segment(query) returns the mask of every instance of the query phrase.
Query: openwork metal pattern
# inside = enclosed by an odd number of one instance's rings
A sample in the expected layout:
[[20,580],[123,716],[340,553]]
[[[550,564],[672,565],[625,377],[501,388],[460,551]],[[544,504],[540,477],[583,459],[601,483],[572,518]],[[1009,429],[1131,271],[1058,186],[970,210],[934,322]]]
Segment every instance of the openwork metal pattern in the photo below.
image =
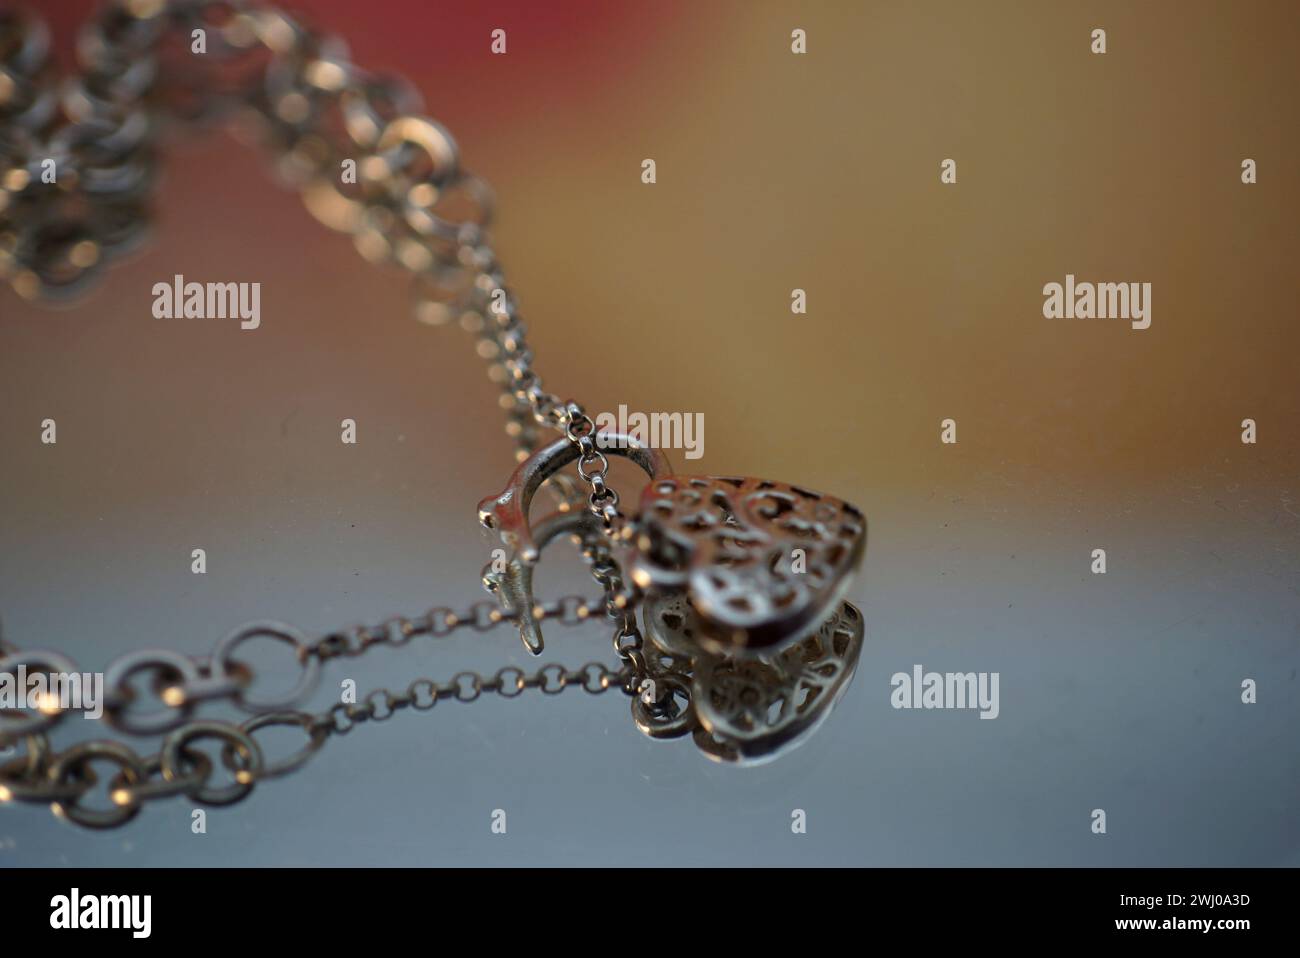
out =
[[681,591],[649,597],[642,610],[651,647],[671,660],[675,672],[689,675],[689,696],[695,721],[690,728],[696,745],[711,758],[728,763],[757,764],[771,759],[800,743],[824,721],[853,678],[864,640],[864,623],[859,609],[845,601],[820,627],[781,649],[758,656],[709,653],[700,649],[698,639],[704,626],[700,616]]
[[807,626],[823,621],[834,608],[862,556],[866,539],[866,521],[855,507],[837,498],[771,480],[752,478],[673,476],[651,483],[641,495],[641,524],[644,543],[633,569],[633,579],[647,592],[684,588],[700,619],[697,642],[715,651],[741,652],[766,649],[783,644]]

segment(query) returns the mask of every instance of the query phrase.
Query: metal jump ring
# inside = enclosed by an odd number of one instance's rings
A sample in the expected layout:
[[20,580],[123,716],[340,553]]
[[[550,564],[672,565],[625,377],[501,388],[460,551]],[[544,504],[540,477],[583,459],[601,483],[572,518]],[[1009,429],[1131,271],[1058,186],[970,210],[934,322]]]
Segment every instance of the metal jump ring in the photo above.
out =
[[[97,740],[79,743],[55,758],[47,774],[50,783],[62,783],[66,775],[74,771],[82,771],[89,762],[98,759],[106,759],[119,765],[120,771],[113,781],[121,780],[132,786],[138,784],[144,776],[144,767],[139,758],[130,748],[119,742]],[[139,804],[117,805],[110,809],[89,809],[79,805],[80,797],[89,789],[82,789],[77,795],[52,802],[51,808],[55,814],[85,827],[100,829],[115,828],[134,818],[140,808]]]
[[217,738],[240,752],[246,764],[245,768],[236,770],[236,781],[228,785],[219,787],[201,783],[186,793],[196,801],[211,805],[227,805],[239,801],[250,792],[256,779],[261,775],[265,766],[260,747],[252,737],[240,727],[217,721],[198,721],[186,725],[174,732],[164,740],[160,753],[162,774],[170,781],[186,778],[183,759],[188,756],[193,761],[192,752],[185,747],[200,738]]
[[244,625],[230,633],[217,644],[212,656],[212,667],[214,674],[228,674],[232,654],[237,646],[252,637],[267,636],[292,645],[303,668],[298,681],[288,694],[270,698],[256,698],[241,690],[235,691],[235,701],[243,709],[255,713],[284,711],[299,703],[313,691],[319,678],[320,660],[310,655],[308,642],[299,631],[286,624],[270,621],[263,621]]
[[[241,729],[251,737],[254,732],[269,726],[298,726],[308,734],[308,743],[287,758],[265,766],[257,778],[275,778],[294,771],[303,765],[322,747],[328,736],[326,727],[315,724],[315,719],[310,714],[295,712],[261,714],[241,724]],[[239,771],[234,762],[234,746],[228,743],[222,750],[223,763],[230,769]]]
[[143,760],[142,780],[133,784],[126,781],[125,775],[119,772],[110,783],[110,794],[115,804],[127,806],[140,804],[142,800],[168,797],[188,793],[202,785],[210,775],[213,767],[210,759],[204,753],[194,753],[191,757],[194,765],[188,776],[171,779],[161,777],[162,771],[161,755],[154,755]]
[[187,700],[175,705],[164,703],[165,708],[134,716],[128,707],[132,699],[127,682],[137,672],[148,670],[170,670],[180,678],[179,686],[199,678],[199,670],[190,657],[168,650],[141,650],[123,656],[114,661],[105,676],[105,685],[113,699],[106,710],[109,724],[123,732],[136,735],[150,735],[170,731],[184,721],[192,711],[194,703]]
[[[76,666],[67,658],[57,653],[43,650],[31,650],[16,653],[0,658],[0,674],[16,674],[16,669],[22,666],[29,672],[33,671],[30,666],[39,666],[34,671],[40,674],[59,674],[70,675],[77,672]],[[34,714],[23,715],[10,719],[0,719],[0,740],[33,733],[52,726],[60,720],[65,710],[58,704],[43,708]],[[26,690],[19,690],[24,698]]]
[[[631,711],[638,729],[651,738],[659,739],[679,737],[690,732],[697,724],[694,710],[689,703],[691,692],[689,684],[680,677],[672,674],[647,675],[648,680],[654,682],[657,691],[664,691],[655,704],[646,704],[639,691],[631,698]],[[674,694],[684,697],[688,704],[679,711],[669,711],[677,708]]]

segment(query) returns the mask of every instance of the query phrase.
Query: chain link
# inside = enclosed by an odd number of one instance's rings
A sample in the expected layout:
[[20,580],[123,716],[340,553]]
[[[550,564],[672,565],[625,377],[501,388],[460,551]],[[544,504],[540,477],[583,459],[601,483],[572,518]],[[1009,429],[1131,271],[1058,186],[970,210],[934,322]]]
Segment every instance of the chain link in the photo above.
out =
[[[553,695],[575,686],[595,695],[629,684],[625,670],[612,670],[597,661],[574,670],[552,663],[528,674],[514,667],[504,667],[489,678],[474,672],[462,672],[443,684],[427,678],[415,679],[403,693],[378,688],[356,703],[340,703],[319,714],[291,712],[261,714],[238,724],[210,720],[184,724],[167,735],[157,753],[143,758],[123,743],[99,740],[79,743],[58,754],[52,752],[44,732],[24,736],[25,753],[0,765],[0,802],[49,803],[56,815],[90,828],[113,828],[132,820],[147,801],[183,795],[202,805],[229,805],[246,797],[257,782],[296,771],[321,749],[330,736],[346,735],[360,723],[385,721],[401,710],[429,711],[442,699],[473,702],[486,692],[513,699],[529,688]],[[290,756],[269,764],[253,734],[269,726],[297,727],[304,733],[305,743]],[[117,772],[106,782],[110,808],[91,808],[82,801],[100,781],[90,766],[92,762],[110,762]],[[204,738],[220,743],[220,765],[232,781],[222,785],[213,782],[218,765],[194,745]]]
[[[245,797],[257,781],[281,776],[302,766],[333,735],[344,735],[361,722],[386,720],[403,709],[428,710],[445,698],[470,703],[487,693],[513,699],[529,688],[555,695],[574,685],[594,695],[616,687],[632,695],[635,685],[626,665],[616,671],[597,661],[572,670],[552,663],[530,674],[508,665],[490,677],[463,671],[444,683],[421,677],[400,693],[380,688],[356,703],[340,703],[319,714],[285,710],[262,710],[241,724],[190,718],[193,701],[182,693],[187,684],[212,673],[217,660],[233,666],[229,659],[193,660],[165,650],[127,654],[110,666],[106,721],[121,731],[141,735],[167,733],[157,754],[143,757],[123,743],[106,740],[83,741],[58,754],[51,750],[47,732],[69,713],[65,710],[38,713],[39,726],[10,718],[0,723],[0,744],[22,743],[23,753],[0,764],[0,802],[49,803],[56,815],[87,827],[112,828],[132,820],[144,801],[180,795],[209,806],[231,804]],[[280,625],[275,634],[291,634],[303,660],[316,665],[337,657],[359,655],[374,644],[403,644],[418,635],[436,633],[426,625],[438,620],[449,630],[463,627],[483,631],[509,619],[499,613],[488,618],[476,611],[490,604],[480,602],[464,617],[440,607],[418,618],[394,617],[374,627],[359,626],[306,643]],[[267,726],[297,726],[305,733],[307,743],[289,757],[269,764],[253,735]],[[152,690],[166,707],[144,720],[127,709],[137,696],[129,680],[140,673],[153,674]],[[50,671],[76,670],[68,660],[42,652],[12,653],[0,661],[0,674],[9,674],[28,661]],[[92,809],[81,801],[100,782],[91,765],[108,762],[117,768],[108,782],[109,809]],[[569,597],[538,610],[566,623],[563,610],[588,607],[584,599]],[[245,692],[253,672],[240,664],[239,679],[227,696],[247,708]],[[200,752],[194,744],[206,738],[221,744],[219,765]],[[231,634],[247,637],[272,634],[269,624],[259,623]],[[233,781],[217,786],[212,778],[221,767]]]
[[[114,729],[130,735],[149,735],[170,732],[185,723],[198,704],[224,700],[254,714],[279,712],[301,703],[313,692],[321,665],[334,659],[358,657],[375,645],[403,646],[417,637],[445,638],[459,631],[487,632],[502,624],[517,621],[489,601],[475,603],[462,615],[440,605],[417,617],[395,616],[373,626],[361,625],[331,632],[309,642],[291,626],[269,622],[250,623],[223,637],[209,657],[192,657],[168,650],[138,650],[115,659],[105,671],[104,720]],[[301,671],[293,690],[275,699],[255,698],[248,693],[255,677],[251,668],[232,657],[237,646],[256,638],[269,638],[290,644]],[[20,666],[30,675],[78,674],[79,668],[66,656],[42,650],[20,651],[6,645],[7,654],[0,658],[0,675],[16,675]],[[0,715],[0,745],[12,744],[25,735],[52,729],[72,711],[52,702],[35,714],[9,718]],[[585,623],[598,603],[572,595],[535,606],[528,614],[539,621],[552,620],[570,628]],[[155,709],[141,710],[146,698],[153,698]],[[143,676],[150,680],[138,689],[136,680]]]

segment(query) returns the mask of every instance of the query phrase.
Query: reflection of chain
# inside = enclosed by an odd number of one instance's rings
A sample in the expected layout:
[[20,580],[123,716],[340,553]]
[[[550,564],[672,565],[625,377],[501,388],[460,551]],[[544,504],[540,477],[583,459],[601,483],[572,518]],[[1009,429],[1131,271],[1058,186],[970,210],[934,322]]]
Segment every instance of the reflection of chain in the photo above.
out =
[[[297,769],[333,734],[346,734],[357,722],[386,719],[403,708],[431,709],[440,698],[472,702],[488,691],[510,699],[532,687],[553,695],[574,684],[595,695],[614,686],[635,695],[634,672],[627,666],[615,672],[599,662],[572,671],[552,663],[530,674],[510,665],[489,677],[463,671],[444,684],[417,678],[402,693],[379,689],[355,703],[339,703],[319,715],[290,711],[314,691],[322,663],[340,657],[357,657],[376,644],[403,645],[420,636],[444,637],[458,630],[488,631],[512,619],[491,602],[479,602],[462,615],[440,606],[416,618],[394,617],[382,623],[333,632],[310,643],[289,626],[263,622],[242,628],[223,639],[210,657],[196,659],[168,650],[144,650],[119,657],[105,673],[105,721],[117,730],[134,735],[167,734],[157,755],[144,759],[122,743],[100,740],[80,743],[60,753],[52,752],[45,734],[72,712],[53,700],[36,713],[0,721],[0,742],[25,741],[26,754],[0,765],[0,801],[52,802],[56,813],[89,827],[113,827],[135,816],[143,800],[183,794],[206,804],[226,805],[245,797],[255,782]],[[302,670],[292,691],[275,699],[255,698],[249,692],[253,671],[232,657],[237,647],[255,638],[271,638],[291,645]],[[308,745],[289,759],[268,765],[252,734],[270,725],[297,725],[309,736]],[[76,666],[65,657],[46,652],[19,652],[5,645],[0,674],[14,674],[21,666],[30,674],[75,674]],[[588,619],[592,602],[572,596],[537,606],[530,614],[536,619],[577,626]],[[119,768],[108,787],[115,808],[94,811],[77,803],[98,781],[90,762],[107,761]],[[226,699],[256,716],[240,725],[191,717],[197,704]],[[222,762],[233,775],[233,785],[213,785],[214,762],[193,746],[204,738],[222,742]],[[151,690],[163,707],[141,714],[133,679],[152,675]]]

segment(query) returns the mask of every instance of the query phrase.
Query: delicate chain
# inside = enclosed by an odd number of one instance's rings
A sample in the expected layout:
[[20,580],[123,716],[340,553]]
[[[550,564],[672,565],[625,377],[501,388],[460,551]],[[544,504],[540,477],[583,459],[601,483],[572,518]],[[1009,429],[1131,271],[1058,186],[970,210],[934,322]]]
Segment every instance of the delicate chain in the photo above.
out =
[[[257,782],[297,770],[321,748],[330,735],[345,735],[363,721],[382,721],[407,708],[425,712],[446,698],[470,703],[486,692],[513,699],[529,688],[555,695],[574,685],[594,695],[626,684],[624,671],[614,672],[601,663],[591,663],[573,671],[551,663],[529,674],[515,667],[501,668],[489,679],[475,672],[460,672],[445,684],[419,677],[400,693],[380,688],[356,703],[340,703],[319,714],[292,711],[262,713],[238,725],[214,720],[186,722],[165,738],[158,752],[145,758],[118,741],[90,740],[53,754],[44,731],[24,734],[25,753],[0,765],[0,801],[49,803],[56,815],[90,828],[117,828],[136,816],[145,801],[184,794],[200,804],[229,805],[247,796]],[[269,763],[253,734],[268,726],[297,726],[308,736],[306,744],[287,758]],[[112,806],[101,810],[81,805],[81,798],[98,782],[90,763],[107,761],[118,768],[107,784]],[[205,738],[221,743],[220,761],[234,780],[222,786],[212,781],[217,764],[195,746]]]
[[[323,662],[340,656],[357,657],[376,644],[401,646],[418,636],[444,637],[461,628],[470,628],[484,633],[502,622],[515,622],[517,617],[505,613],[499,605],[485,601],[476,603],[463,616],[446,607],[438,607],[417,618],[393,617],[375,626],[359,626],[325,635],[308,649],[308,653]],[[575,595],[535,605],[528,613],[537,621],[554,620],[565,626],[577,626],[588,620],[592,609],[600,604]]]
[[[36,713],[0,722],[0,745],[25,740],[26,755],[0,764],[0,801],[52,802],[56,813],[90,827],[111,827],[124,823],[138,811],[140,800],[182,793],[208,804],[227,804],[245,796],[255,781],[295,769],[319,748],[328,734],[344,734],[357,722],[385,718],[407,706],[423,711],[445,697],[468,703],[491,691],[509,699],[532,687],[552,695],[575,683],[594,694],[616,686],[631,694],[635,686],[627,667],[614,671],[597,662],[572,671],[553,663],[530,675],[512,666],[501,669],[491,678],[463,671],[444,685],[418,678],[401,694],[379,689],[358,703],[339,703],[318,716],[287,710],[305,700],[316,687],[321,663],[340,657],[356,657],[377,644],[402,645],[419,636],[444,637],[459,629],[485,632],[514,619],[489,602],[479,602],[462,615],[440,606],[416,618],[394,617],[379,624],[334,631],[311,643],[287,625],[260,622],[230,633],[207,658],[192,658],[166,649],[131,652],[114,661],[105,674],[104,718],[115,730],[134,735],[168,734],[159,755],[143,759],[122,743],[104,740],[82,742],[61,753],[51,752],[46,733],[74,711],[53,700]],[[233,658],[234,649],[255,638],[271,638],[291,645],[302,670],[292,692],[274,699],[255,698],[249,690],[254,677],[252,669]],[[250,735],[265,725],[301,724],[310,737],[308,748],[291,761],[267,767]],[[0,674],[77,674],[76,666],[63,656],[43,651],[21,652],[4,643]],[[97,783],[88,763],[107,760],[120,767],[109,790],[116,807],[97,811],[81,807],[77,801]],[[572,626],[586,621],[593,603],[572,595],[534,608],[527,614]],[[223,764],[235,774],[236,784],[219,789],[208,783],[215,767],[193,748],[194,741],[212,737],[224,742]],[[241,725],[191,718],[196,705],[223,699],[257,715]],[[140,714],[141,695],[133,682],[143,676],[152,676],[151,689],[163,708]]]
[[[111,0],[83,29],[77,49],[82,73],[61,87],[50,64],[48,31],[41,21],[14,12],[0,12],[0,272],[24,297],[51,299],[80,292],[104,264],[136,241],[146,221],[145,208],[154,184],[154,153],[160,119],[213,120],[233,114],[253,122],[276,155],[280,176],[299,189],[309,211],[331,228],[352,234],[356,248],[370,261],[395,263],[415,274],[416,314],[426,324],[456,322],[477,335],[492,378],[501,385],[508,430],[522,460],[539,444],[538,426],[562,430],[568,421],[565,403],[542,387],[517,304],[485,232],[491,217],[491,193],[482,181],[460,169],[456,142],[437,122],[418,115],[420,96],[405,81],[369,74],[349,62],[344,42],[304,27],[281,11],[242,0]],[[196,28],[204,31],[207,52],[199,56],[186,49]],[[340,170],[355,163],[355,182],[346,182]],[[52,160],[56,178],[49,184],[43,176]]]
[[589,541],[584,547],[584,557],[589,563],[592,576],[604,589],[606,616],[617,623],[613,638],[613,649],[618,654],[630,676],[630,683],[625,690],[631,695],[639,692],[641,683],[649,674],[660,671],[645,659],[643,652],[644,642],[637,625],[636,614],[639,596],[634,587],[624,581],[620,565],[614,560],[607,538],[597,538]]
[[620,531],[623,518],[618,509],[619,497],[616,491],[608,486],[605,481],[609,468],[608,459],[596,444],[596,425],[577,402],[566,403],[564,428],[566,436],[579,450],[577,474],[591,489],[588,499],[588,506],[591,512],[600,519],[611,536],[616,536]]
[[514,699],[527,689],[540,689],[544,694],[555,695],[572,686],[580,687],[591,694],[599,694],[612,688],[620,688],[626,680],[625,670],[613,671],[600,662],[591,662],[576,670],[551,663],[529,674],[514,666],[503,667],[489,678],[472,671],[459,672],[448,682],[440,684],[426,678],[415,679],[402,694],[383,689],[372,692],[357,704],[337,704],[313,719],[311,729],[324,728],[332,734],[347,734],[356,724],[370,720],[384,721],[401,709],[411,707],[419,711],[431,709],[440,699],[453,699],[465,703],[476,701],[484,692]]

